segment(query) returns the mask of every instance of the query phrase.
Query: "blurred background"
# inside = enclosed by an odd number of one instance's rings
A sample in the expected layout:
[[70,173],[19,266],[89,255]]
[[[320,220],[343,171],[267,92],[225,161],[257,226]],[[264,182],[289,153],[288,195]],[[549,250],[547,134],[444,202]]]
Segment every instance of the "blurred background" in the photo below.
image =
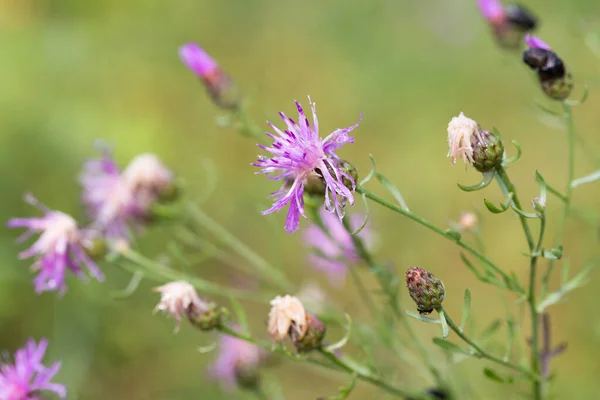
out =
[[[0,0],[0,165],[3,193],[0,199],[0,221],[37,212],[22,201],[24,192],[31,192],[49,206],[83,218],[77,176],[84,160],[95,155],[94,144],[99,137],[109,143],[122,166],[139,152],[154,152],[187,182],[187,195],[200,198],[214,177],[218,185],[203,209],[298,283],[317,282],[337,309],[350,312],[356,321],[368,316],[351,281],[338,289],[307,264],[301,233],[284,234],[284,213],[263,217],[259,212],[271,206],[267,197],[278,185],[257,174],[250,164],[259,152],[253,139],[243,138],[232,129],[216,127],[215,117],[224,113],[212,104],[201,84],[180,62],[176,49],[190,40],[201,44],[237,82],[249,102],[249,114],[266,130],[265,119],[278,122],[277,111],[295,115],[294,99],[308,105],[307,94],[317,103],[322,134],[354,124],[362,111],[365,120],[353,133],[357,141],[338,152],[365,176],[370,168],[369,153],[375,156],[379,170],[399,187],[412,210],[441,226],[449,226],[463,210],[481,211],[481,228],[489,257],[525,280],[528,272],[525,241],[517,219],[509,213],[494,215],[484,210],[483,197],[499,203],[503,198],[495,184],[475,194],[459,191],[455,183],[475,184],[481,175],[458,164],[453,168],[447,158],[446,123],[462,111],[488,129],[496,126],[505,138],[519,141],[524,156],[508,170],[525,204],[539,192],[533,176],[538,169],[553,186],[563,189],[566,181],[566,139],[562,121],[540,111],[536,101],[558,111],[559,105],[546,100],[520,55],[498,49],[474,0],[336,0],[303,2],[259,0],[150,1]],[[151,314],[159,296],[150,290],[157,282],[144,281],[132,296],[119,300],[110,295],[126,286],[131,276],[114,266],[103,264],[106,282],[85,284],[70,276],[67,294],[61,299],[54,293],[34,295],[28,261],[17,261],[16,231],[1,229],[0,240],[0,348],[12,352],[30,336],[51,338],[47,361],[62,359],[63,366],[55,381],[67,384],[70,399],[246,399],[248,393],[223,391],[205,372],[217,354],[196,352],[196,347],[211,345],[216,337],[185,326],[175,335],[173,321]],[[572,98],[580,98],[585,83],[590,89],[589,101],[574,109],[578,138],[576,177],[600,168],[600,90],[600,4],[595,0],[561,2],[523,1],[542,21],[536,33],[549,43],[570,67],[577,83]],[[383,207],[371,206],[371,227],[378,234],[378,259],[393,264],[400,274],[413,264],[429,269],[443,280],[447,289],[446,308],[459,320],[464,288],[472,289],[472,315],[480,328],[506,312],[496,290],[477,281],[460,260],[457,246]],[[597,399],[600,345],[599,279],[593,275],[590,284],[569,296],[569,302],[551,308],[554,342],[567,340],[570,348],[553,363],[555,398]],[[598,183],[576,188],[574,198],[576,212],[568,222],[564,252],[576,272],[598,252]],[[349,378],[282,359],[280,366],[264,370],[265,382],[284,399],[311,399],[332,394]],[[529,386],[503,385],[484,379],[481,370],[485,363],[472,358],[453,367],[470,398],[521,398]],[[207,279],[234,285],[255,285],[251,276],[238,276],[233,268],[215,261],[193,267],[190,272]],[[165,241],[173,234],[168,226],[149,230],[139,242],[146,255],[162,256]],[[264,337],[267,306],[246,302],[254,334]],[[414,378],[411,366],[397,362],[397,381],[419,388],[431,384],[425,378]],[[549,196],[549,233],[544,247],[551,247],[560,203]],[[361,383],[350,399],[385,398],[383,394]],[[439,333],[438,327],[410,320],[426,342]],[[366,269],[359,271],[369,289],[378,287]],[[385,189],[373,180],[367,187],[386,196]],[[406,293],[402,294],[403,308],[414,309]],[[431,345],[431,350],[443,366],[445,356]],[[344,333],[334,327],[329,335],[332,342]],[[215,174],[208,179],[205,163],[213,163]],[[496,335],[500,344],[505,337],[504,328]]]

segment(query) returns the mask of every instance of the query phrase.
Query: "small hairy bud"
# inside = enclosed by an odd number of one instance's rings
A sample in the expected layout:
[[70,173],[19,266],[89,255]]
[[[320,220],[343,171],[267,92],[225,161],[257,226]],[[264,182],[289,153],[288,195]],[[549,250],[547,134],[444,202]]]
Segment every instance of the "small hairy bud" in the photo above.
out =
[[307,312],[306,315],[306,324],[307,328],[305,334],[302,336],[295,331],[291,331],[290,335],[294,345],[299,352],[306,352],[314,350],[320,347],[326,332],[326,326],[314,315]]
[[415,303],[420,314],[429,314],[435,309],[441,306],[445,296],[445,290],[442,282],[431,273],[423,269],[416,267],[411,267],[406,272],[406,284],[410,295]]
[[481,173],[493,171],[501,166],[504,155],[504,147],[501,139],[488,131],[481,130],[478,136],[474,137],[473,152],[473,166]]

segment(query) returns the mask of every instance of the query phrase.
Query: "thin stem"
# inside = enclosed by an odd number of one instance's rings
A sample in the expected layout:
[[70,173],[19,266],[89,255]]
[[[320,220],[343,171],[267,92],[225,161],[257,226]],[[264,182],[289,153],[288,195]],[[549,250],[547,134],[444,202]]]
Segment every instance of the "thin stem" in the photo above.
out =
[[488,353],[480,347],[475,342],[465,335],[449,316],[449,315],[443,307],[440,307],[437,311],[440,313],[444,312],[444,316],[448,325],[461,339],[472,347],[476,352],[475,356],[482,358],[487,359],[493,362],[519,372],[533,378],[538,379],[536,374],[531,371],[527,369],[504,360]]
[[377,203],[397,213],[405,216],[446,238],[452,241],[491,267],[494,271],[500,275],[506,280],[511,280],[511,278],[499,267],[487,257],[468,243],[464,242],[462,238],[458,239],[447,234],[446,231],[440,228],[421,217],[396,205],[369,191],[363,187],[361,186],[356,188],[356,192],[363,194],[368,198]]
[[[567,136],[568,158],[567,174],[566,191],[563,200],[563,208],[558,222],[558,226],[554,243],[554,247],[558,247],[562,244],[564,232],[568,215],[570,211],[573,188],[571,184],[575,177],[575,130],[571,107],[565,100],[562,103],[565,121],[567,126]],[[547,286],[555,264],[555,260],[549,260],[548,267],[546,273],[543,279],[545,292],[547,292]]]
[[324,363],[313,358],[305,358],[292,353],[281,347],[275,346],[271,343],[265,342],[235,331],[225,326],[218,326],[219,331],[230,336],[252,343],[269,351],[277,352],[297,361],[307,361],[327,368],[344,371],[354,375],[359,379],[370,383],[394,395],[401,397],[413,397],[416,399],[422,399],[426,398],[422,394],[413,392],[390,385],[381,377],[372,373],[369,369],[346,358],[340,358],[332,352],[322,348],[316,350],[325,358],[330,362]]
[[204,228],[209,231],[222,242],[242,257],[267,279],[274,283],[281,289],[291,293],[295,292],[295,285],[290,281],[286,277],[281,271],[273,266],[267,261],[257,254],[245,244],[199,208],[196,204],[189,203],[187,208],[191,217]]

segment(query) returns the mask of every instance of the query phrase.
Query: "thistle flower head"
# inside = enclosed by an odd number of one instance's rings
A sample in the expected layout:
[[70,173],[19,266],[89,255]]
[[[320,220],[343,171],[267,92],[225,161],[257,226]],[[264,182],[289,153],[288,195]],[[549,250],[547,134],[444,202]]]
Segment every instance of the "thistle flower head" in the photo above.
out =
[[28,340],[24,347],[16,351],[14,357],[14,364],[0,364],[0,399],[5,400],[42,400],[42,392],[53,392],[61,399],[66,399],[66,389],[64,385],[50,382],[60,368],[61,362],[56,362],[49,367],[43,366],[42,361],[49,341],[45,338],[40,340],[37,345],[33,339]]
[[270,302],[271,306],[268,323],[268,331],[274,340],[279,341],[283,340],[292,331],[298,338],[302,338],[306,334],[307,326],[307,321],[306,312],[302,303],[295,297],[288,295],[282,296],[278,296]]
[[423,269],[416,267],[411,267],[406,272],[406,284],[410,295],[415,303],[420,314],[429,314],[435,309],[441,306],[445,296],[445,290],[442,282],[431,273]]
[[515,49],[522,45],[523,36],[527,32],[534,29],[537,24],[537,19],[530,11],[523,7],[518,5],[509,5],[505,6],[498,0],[478,0],[478,4],[480,11],[489,24],[499,45],[506,48]]
[[80,279],[84,280],[83,266],[87,269],[92,276],[100,281],[104,279],[102,272],[86,252],[87,247],[91,246],[93,242],[93,232],[79,229],[75,220],[70,216],[59,211],[50,210],[31,195],[27,195],[25,199],[28,203],[34,205],[44,213],[43,217],[31,218],[12,218],[7,223],[8,228],[26,228],[27,230],[18,241],[24,241],[36,233],[40,234],[38,240],[28,249],[19,254],[19,258],[24,259],[36,256],[37,258],[33,266],[38,273],[33,282],[37,293],[57,290],[62,294],[66,290],[65,279],[65,273],[68,269]]
[[203,49],[195,43],[189,43],[179,47],[179,55],[183,63],[198,76],[202,78],[206,78],[217,71],[219,67],[215,60]]
[[182,316],[186,317],[195,325],[203,329],[212,329],[218,322],[218,312],[214,304],[205,300],[198,295],[194,287],[189,283],[185,281],[175,281],[152,289],[161,294],[161,299],[154,311],[162,311],[172,316],[176,321],[176,331],[179,331]]
[[[258,145],[264,150],[272,154],[273,157],[259,156],[258,161],[252,165],[263,169],[259,173],[266,174],[271,180],[283,180],[282,188],[272,195],[275,199],[274,205],[262,214],[269,214],[288,206],[288,212],[285,227],[286,231],[290,233],[298,229],[300,215],[305,216],[303,194],[307,179],[313,176],[321,177],[325,183],[325,207],[328,212],[337,214],[341,220],[346,202],[353,204],[354,200],[352,192],[355,187],[355,179],[340,167],[339,159],[335,152],[346,143],[353,143],[354,139],[349,136],[350,132],[359,125],[360,121],[351,127],[336,130],[323,139],[319,137],[318,122],[314,103],[310,102],[313,116],[313,122],[312,127],[300,104],[296,102],[299,117],[297,122],[282,113],[280,115],[284,121],[287,129],[281,130],[272,124],[268,123],[276,134],[266,133],[275,142],[269,147]],[[351,184],[349,189],[345,183]]]
[[543,91],[551,98],[557,100],[564,100],[569,96],[573,88],[574,84],[572,75],[562,60],[552,50],[550,46],[538,37],[526,35],[525,41],[529,47],[523,54],[523,61],[533,70],[537,72],[538,78]]
[[[341,285],[345,280],[348,268],[360,261],[360,257],[355,246],[351,235],[345,228],[340,220],[334,215],[327,212],[324,208],[319,208],[319,214],[323,227],[316,224],[311,224],[307,229],[303,231],[303,238],[306,245],[314,249],[309,256],[309,263],[316,269],[326,274],[334,285]],[[364,241],[368,248],[371,248],[373,236],[367,225],[358,233],[358,237]],[[360,227],[363,221],[362,217],[358,215],[352,215],[350,218],[350,225],[352,229],[356,229]]]
[[503,21],[504,17],[504,6],[500,1],[496,0],[477,0],[480,11],[486,20],[487,20],[491,23],[499,23]]
[[149,154],[139,155],[132,160],[122,174],[107,148],[103,148],[101,158],[89,160],[84,166],[80,179],[83,189],[82,201],[92,222],[92,226],[103,233],[109,239],[116,241],[129,238],[129,227],[139,230],[147,222],[151,207],[162,198],[162,194],[172,192],[173,178],[172,172],[165,167],[156,156]]
[[481,138],[480,134],[481,128],[477,122],[465,116],[462,111],[458,117],[453,117],[448,126],[448,138],[449,148],[448,157],[451,157],[452,164],[455,164],[458,157],[462,158],[465,163],[469,162],[473,164],[473,145],[477,139]]
[[[231,390],[238,386],[249,389],[255,387],[258,382],[258,368],[260,364],[266,357],[265,351],[253,344],[231,336],[223,334],[219,340],[219,353],[217,358],[213,364],[209,367],[209,372],[213,378],[218,379],[227,390]],[[238,327],[232,325],[231,329],[237,331]]]

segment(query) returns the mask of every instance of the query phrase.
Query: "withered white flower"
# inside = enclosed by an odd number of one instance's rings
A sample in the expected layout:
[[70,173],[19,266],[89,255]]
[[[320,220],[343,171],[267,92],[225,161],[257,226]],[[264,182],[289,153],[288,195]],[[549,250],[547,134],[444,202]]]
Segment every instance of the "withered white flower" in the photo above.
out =
[[306,321],[306,312],[303,305],[298,298],[288,295],[283,297],[278,296],[270,302],[272,307],[269,313],[268,330],[269,334],[277,341],[283,340],[287,335],[292,328],[301,339],[306,333],[307,326]]
[[453,117],[448,126],[448,136],[449,150],[448,157],[452,157],[452,164],[455,164],[458,157],[461,157],[466,164],[468,162],[473,163],[473,152],[474,150],[472,144],[475,138],[473,136],[475,135],[478,140],[482,140],[480,133],[481,130],[477,122],[467,117],[461,112],[458,117]]
[[471,231],[475,230],[478,224],[478,218],[476,214],[472,212],[468,212],[464,211],[460,214],[459,222],[460,228],[465,231]]
[[199,297],[194,287],[189,283],[185,281],[175,281],[155,288],[152,290],[161,294],[161,299],[158,305],[156,306],[155,311],[162,311],[169,314],[177,320],[176,332],[178,331],[182,316],[188,314],[192,309],[197,310],[206,310],[207,308],[204,300]]

